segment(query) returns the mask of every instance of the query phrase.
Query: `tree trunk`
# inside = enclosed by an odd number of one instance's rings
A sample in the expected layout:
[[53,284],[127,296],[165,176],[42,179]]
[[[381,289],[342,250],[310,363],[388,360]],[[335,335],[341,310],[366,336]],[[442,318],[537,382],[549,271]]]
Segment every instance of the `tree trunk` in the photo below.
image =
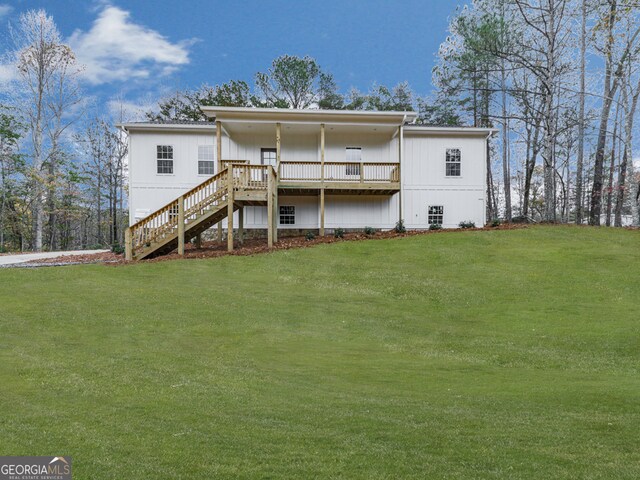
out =
[[584,206],[582,202],[584,151],[585,121],[585,101],[586,79],[586,41],[587,33],[586,29],[587,13],[587,0],[582,0],[582,9],[580,60],[580,84],[579,107],[578,142],[578,147],[576,173],[576,200],[575,204],[576,214],[575,220],[578,225],[582,224],[583,218],[583,210]]

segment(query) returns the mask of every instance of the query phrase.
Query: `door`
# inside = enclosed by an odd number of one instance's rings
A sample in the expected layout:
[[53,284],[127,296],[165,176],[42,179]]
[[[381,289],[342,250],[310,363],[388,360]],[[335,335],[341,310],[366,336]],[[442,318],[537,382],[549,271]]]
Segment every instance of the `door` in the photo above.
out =
[[[277,150],[274,148],[261,148],[261,165],[269,165],[274,167],[274,169],[277,168]],[[265,173],[262,180],[266,182],[269,176]]]

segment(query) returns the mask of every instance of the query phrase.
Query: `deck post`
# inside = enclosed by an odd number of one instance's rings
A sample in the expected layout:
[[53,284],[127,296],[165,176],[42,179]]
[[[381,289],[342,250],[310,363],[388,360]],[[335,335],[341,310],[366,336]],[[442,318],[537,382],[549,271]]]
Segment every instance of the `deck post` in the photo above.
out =
[[398,212],[399,214],[398,221],[403,221],[403,209],[402,200],[403,202],[402,193],[402,168],[403,146],[403,129],[402,125],[398,127],[398,175],[400,186],[398,197]]
[[325,192],[324,188],[321,188],[320,193],[320,236],[325,236]]
[[244,242],[244,206],[241,206],[238,211],[239,212],[238,227],[238,233],[239,243],[242,245]]
[[233,251],[234,244],[233,241],[233,226],[234,204],[234,188],[233,169],[233,165],[230,164],[228,168],[227,178],[228,182],[228,186],[227,199],[228,202],[227,207],[227,247],[228,251]]
[[185,245],[185,234],[184,227],[185,229],[184,206],[184,196],[180,196],[178,200],[178,255],[184,255]]
[[324,224],[325,214],[325,191],[324,187],[325,169],[325,124],[323,123],[320,125],[321,129],[320,133],[321,167],[320,206],[320,236],[325,236],[325,228]]
[[273,185],[273,199],[272,203],[273,209],[272,220],[273,218],[273,239],[274,243],[278,241],[278,185],[277,183],[279,178],[274,176]]
[[[217,173],[223,170],[222,153],[222,127],[220,121],[216,121],[216,146],[217,168]],[[217,231],[217,239],[218,243],[222,243],[222,235],[223,233],[222,222],[218,222]],[[216,187],[221,187],[221,184]]]
[[200,249],[202,245],[202,234],[197,234],[195,238],[195,244],[197,249]]
[[128,226],[125,231],[125,260],[130,261],[132,260],[132,256],[133,244],[131,230]]
[[280,175],[281,149],[281,125],[278,121],[278,123],[276,123],[276,168],[277,176],[279,179]]
[[273,207],[274,197],[273,193],[274,183],[274,178],[273,171],[269,170],[268,178],[267,201],[267,209],[268,219],[267,223],[268,237],[268,247],[271,248],[273,247],[273,214],[274,212]]

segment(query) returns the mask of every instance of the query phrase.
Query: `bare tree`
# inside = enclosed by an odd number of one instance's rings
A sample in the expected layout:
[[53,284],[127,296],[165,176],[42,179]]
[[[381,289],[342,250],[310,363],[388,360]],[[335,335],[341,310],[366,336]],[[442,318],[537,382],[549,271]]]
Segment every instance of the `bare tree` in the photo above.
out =
[[33,192],[33,249],[39,251],[43,246],[44,204],[45,182],[43,166],[47,157],[45,135],[52,119],[57,116],[52,110],[53,88],[57,88],[57,80],[68,78],[66,73],[75,61],[75,57],[70,47],[62,43],[61,37],[53,20],[44,10],[31,10],[21,15],[17,29],[12,32],[16,48],[14,54],[20,78],[20,90],[23,94],[20,99],[20,110],[29,130],[32,149],[31,173]]

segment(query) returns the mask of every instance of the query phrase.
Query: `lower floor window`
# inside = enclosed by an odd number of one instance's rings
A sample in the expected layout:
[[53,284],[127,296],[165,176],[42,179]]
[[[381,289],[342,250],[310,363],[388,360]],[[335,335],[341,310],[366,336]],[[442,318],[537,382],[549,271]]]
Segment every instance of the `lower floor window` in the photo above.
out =
[[443,206],[428,206],[428,224],[433,225],[443,225]]
[[279,223],[282,225],[295,225],[295,206],[279,206]]
[[213,175],[214,173],[214,161],[198,161],[198,174],[201,175]]

